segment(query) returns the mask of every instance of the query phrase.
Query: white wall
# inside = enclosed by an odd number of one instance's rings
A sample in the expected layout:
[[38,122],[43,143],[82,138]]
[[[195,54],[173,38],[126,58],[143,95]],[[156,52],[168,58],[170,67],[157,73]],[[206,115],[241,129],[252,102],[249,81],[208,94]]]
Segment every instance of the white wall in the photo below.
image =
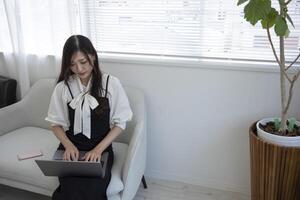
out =
[[[179,181],[250,194],[250,180],[248,127],[255,121],[263,117],[278,116],[280,112],[279,75],[275,72],[267,72],[218,69],[209,69],[210,65],[199,68],[195,68],[149,65],[106,62],[102,64],[104,71],[119,77],[122,83],[143,89],[146,95],[148,115],[148,152],[146,176]],[[300,85],[298,81],[290,111],[292,115],[300,119],[300,109],[298,105],[300,98]],[[41,77],[52,76],[57,69],[50,68],[37,71],[37,66],[31,68],[32,83]]]

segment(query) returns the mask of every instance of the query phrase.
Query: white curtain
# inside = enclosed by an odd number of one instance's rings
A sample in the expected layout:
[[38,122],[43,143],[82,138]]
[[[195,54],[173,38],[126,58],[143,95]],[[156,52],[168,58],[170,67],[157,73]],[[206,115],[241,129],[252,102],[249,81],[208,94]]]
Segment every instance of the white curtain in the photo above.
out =
[[[45,77],[56,77],[59,70],[59,62],[61,55],[64,42],[70,35],[80,33],[80,26],[78,18],[77,4],[77,0],[61,0],[57,1],[49,0],[0,0],[0,35],[0,75],[5,75],[14,78],[18,81],[18,97],[21,98],[25,95],[30,87],[31,83],[35,81],[35,75],[37,71]],[[47,69],[47,74],[43,74],[43,69]],[[50,68],[54,69],[49,71]]]

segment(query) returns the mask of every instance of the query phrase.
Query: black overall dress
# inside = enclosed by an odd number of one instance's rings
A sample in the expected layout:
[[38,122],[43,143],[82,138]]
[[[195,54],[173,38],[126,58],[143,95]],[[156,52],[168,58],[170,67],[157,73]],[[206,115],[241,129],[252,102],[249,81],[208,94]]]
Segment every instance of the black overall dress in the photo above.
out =
[[[105,151],[109,153],[108,160],[106,171],[104,178],[100,177],[59,177],[59,181],[60,185],[54,192],[52,196],[53,200],[107,200],[106,191],[108,186],[111,178],[111,169],[113,164],[114,156],[112,145],[108,146]],[[67,136],[70,140],[77,148],[80,151],[89,151],[93,149],[106,136],[110,130],[109,122],[110,116],[110,112],[109,101],[107,97],[107,92],[109,77],[108,75],[106,83],[105,96],[98,99],[99,106],[103,107],[102,108],[100,113],[95,113],[95,109],[91,111],[91,140],[81,133],[74,135],[73,131],[74,119],[75,110],[70,107],[68,102],[68,106],[70,125],[69,130],[65,132]],[[64,150],[63,144],[60,144],[58,148]],[[73,99],[74,98],[69,86],[67,85],[71,95]]]

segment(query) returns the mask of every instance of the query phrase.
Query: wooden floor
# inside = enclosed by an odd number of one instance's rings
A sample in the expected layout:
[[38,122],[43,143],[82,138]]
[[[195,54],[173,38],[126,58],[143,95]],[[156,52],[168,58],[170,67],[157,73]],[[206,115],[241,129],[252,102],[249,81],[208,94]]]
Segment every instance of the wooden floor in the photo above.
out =
[[144,190],[142,186],[139,189],[134,200],[250,200],[249,196],[237,193],[219,190],[204,187],[188,184],[170,181],[166,181],[147,178],[148,189]]
[[[187,184],[176,182],[166,181],[154,179],[147,178],[148,189],[144,190],[142,186],[139,189],[134,200],[250,200],[250,197],[248,196],[236,193],[218,190],[203,187]],[[40,195],[25,191],[12,188],[2,185],[0,185],[0,200],[49,200],[52,198]]]

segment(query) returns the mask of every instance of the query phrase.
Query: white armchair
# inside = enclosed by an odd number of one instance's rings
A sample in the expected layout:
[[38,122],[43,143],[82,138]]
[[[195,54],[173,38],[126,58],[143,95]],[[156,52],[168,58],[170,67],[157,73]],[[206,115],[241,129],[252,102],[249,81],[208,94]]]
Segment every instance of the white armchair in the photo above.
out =
[[[51,131],[48,123],[44,120],[46,116],[50,99],[55,83],[55,79],[43,79],[36,82],[25,97],[17,103],[0,109],[0,183],[14,187],[50,196],[58,185],[58,180],[54,177],[45,177],[40,170],[34,161],[34,159],[30,159],[22,161],[17,161],[17,154],[25,151],[29,149],[41,149],[43,152],[43,158],[48,160],[52,156],[59,142]],[[146,183],[143,175],[145,171],[146,157],[146,112],[144,96],[140,90],[130,87],[125,87],[133,113],[134,113],[132,121],[128,122],[126,130],[121,134],[113,144],[113,148],[115,153],[115,159],[112,171],[112,178],[109,186],[107,190],[108,200],[114,200],[120,199],[125,200],[129,200],[133,199],[139,187],[142,177],[144,186],[146,189]]]

